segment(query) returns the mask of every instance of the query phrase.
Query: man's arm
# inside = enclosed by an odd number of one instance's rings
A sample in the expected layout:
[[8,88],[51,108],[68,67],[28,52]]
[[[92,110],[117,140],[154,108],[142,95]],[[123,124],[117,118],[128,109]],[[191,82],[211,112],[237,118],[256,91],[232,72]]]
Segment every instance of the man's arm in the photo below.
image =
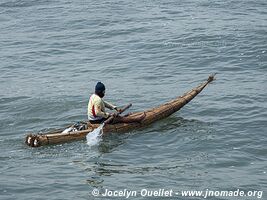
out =
[[111,115],[109,113],[105,112],[104,113],[101,109],[101,106],[100,105],[96,105],[95,108],[95,114],[99,117],[107,118]]
[[104,102],[105,107],[111,110],[117,110],[117,107],[112,104],[105,101]]

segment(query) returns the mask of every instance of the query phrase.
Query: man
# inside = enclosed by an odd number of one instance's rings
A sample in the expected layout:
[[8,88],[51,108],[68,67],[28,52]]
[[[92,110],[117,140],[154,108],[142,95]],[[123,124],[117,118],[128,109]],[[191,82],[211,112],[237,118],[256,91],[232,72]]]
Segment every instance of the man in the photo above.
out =
[[105,95],[105,86],[103,83],[99,82],[98,82],[95,87],[95,93],[92,95],[91,96],[88,103],[88,118],[90,122],[91,123],[95,124],[97,123],[101,123],[107,119],[109,117],[114,115],[115,114],[111,114],[105,111],[105,108],[107,108],[111,110],[114,110],[119,111],[119,109],[115,106],[107,102],[102,99]]
[[140,113],[139,115],[131,116],[131,114],[128,114],[124,116],[120,116],[116,113],[111,114],[106,112],[105,113],[105,108],[109,108],[111,110],[115,110],[118,112],[122,111],[115,106],[107,102],[102,99],[105,95],[105,86],[102,82],[98,82],[95,87],[95,93],[90,97],[88,105],[88,118],[91,124],[98,124],[103,122],[112,115],[114,118],[111,123],[113,124],[121,122],[124,123],[131,123],[136,122],[141,123],[144,118],[145,118],[146,114],[144,113]]

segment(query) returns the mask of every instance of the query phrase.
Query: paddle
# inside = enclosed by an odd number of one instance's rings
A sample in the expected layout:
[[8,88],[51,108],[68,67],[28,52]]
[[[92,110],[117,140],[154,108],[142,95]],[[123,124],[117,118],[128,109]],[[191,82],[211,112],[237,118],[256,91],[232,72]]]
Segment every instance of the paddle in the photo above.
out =
[[132,105],[133,104],[129,104],[127,105],[121,109],[117,112],[116,111],[115,116],[112,116],[108,118],[108,119],[103,122],[104,125],[109,123],[113,121],[115,117],[116,116],[122,113],[126,110],[130,108]]
[[95,129],[91,132],[88,133],[86,137],[87,141],[87,144],[90,146],[95,146],[93,145],[98,144],[99,141],[101,141],[101,137],[103,133],[103,126],[104,128],[105,124],[107,124],[113,121],[115,117],[122,113],[126,110],[132,106],[132,104],[128,104],[113,115],[99,125],[99,127]]

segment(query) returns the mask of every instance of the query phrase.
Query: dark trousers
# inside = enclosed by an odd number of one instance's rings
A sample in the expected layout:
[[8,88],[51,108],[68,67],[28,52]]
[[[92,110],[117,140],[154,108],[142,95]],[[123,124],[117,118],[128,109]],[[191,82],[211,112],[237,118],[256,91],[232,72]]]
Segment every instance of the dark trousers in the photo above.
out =
[[92,124],[99,124],[105,121],[107,119],[105,118],[101,118],[103,119],[95,120],[90,120],[88,121]]

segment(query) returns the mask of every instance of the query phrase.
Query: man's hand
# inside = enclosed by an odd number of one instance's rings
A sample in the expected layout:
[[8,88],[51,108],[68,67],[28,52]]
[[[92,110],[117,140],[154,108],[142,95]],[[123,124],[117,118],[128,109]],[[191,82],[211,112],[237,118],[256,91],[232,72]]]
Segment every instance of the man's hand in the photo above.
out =
[[119,114],[122,110],[116,107],[114,108]]
[[116,118],[119,114],[117,113],[112,113],[111,116],[112,117]]

